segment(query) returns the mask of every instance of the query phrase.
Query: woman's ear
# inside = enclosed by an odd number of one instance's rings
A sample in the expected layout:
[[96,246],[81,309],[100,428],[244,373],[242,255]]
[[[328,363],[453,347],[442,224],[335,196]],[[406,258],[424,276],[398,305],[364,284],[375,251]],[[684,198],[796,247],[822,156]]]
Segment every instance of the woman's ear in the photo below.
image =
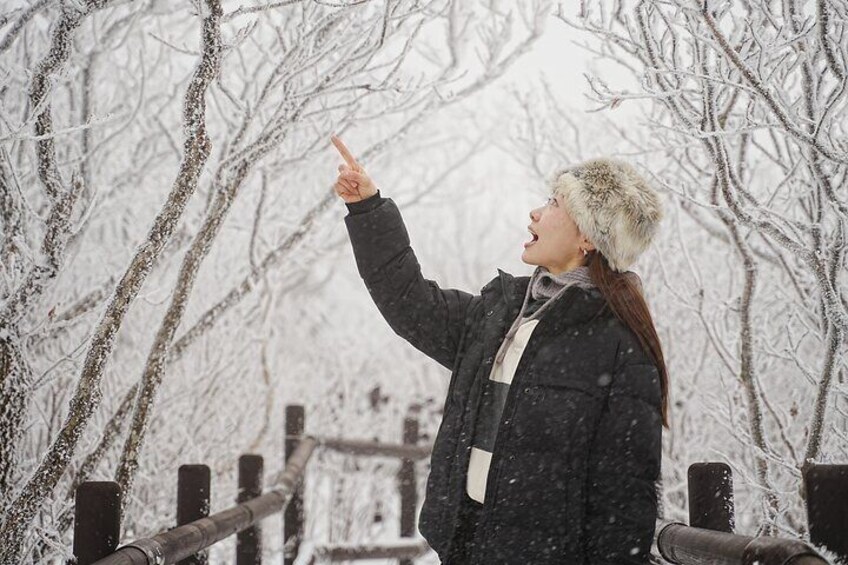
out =
[[581,241],[580,246],[581,248],[586,250],[587,251],[593,251],[596,249],[594,245],[589,240],[585,235],[581,235]]

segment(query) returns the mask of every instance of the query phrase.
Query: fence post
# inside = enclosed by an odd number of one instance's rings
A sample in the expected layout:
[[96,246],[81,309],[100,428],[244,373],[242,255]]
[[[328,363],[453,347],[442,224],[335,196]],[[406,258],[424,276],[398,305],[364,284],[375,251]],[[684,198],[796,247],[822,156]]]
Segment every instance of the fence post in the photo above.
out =
[[[238,474],[238,488],[237,503],[242,503],[259,496],[262,494],[263,470],[263,456],[247,454],[239,457]],[[261,532],[261,527],[257,524],[238,533],[236,547],[236,565],[260,565],[262,553]]]
[[[294,565],[304,533],[304,517],[303,490],[305,482],[305,473],[304,477],[293,492],[289,503],[285,509],[283,523],[284,559],[284,565]],[[305,429],[305,414],[303,405],[287,405],[285,413],[285,427],[284,458],[286,464],[297,447]]]
[[[414,461],[409,459],[403,459],[398,475],[401,505],[400,518],[400,537],[414,537],[415,531],[417,496],[415,469]],[[405,417],[403,424],[403,444],[418,444],[419,434],[419,428],[417,419],[412,417]],[[412,565],[412,560],[404,559],[400,561],[400,565]]]
[[[176,524],[180,526],[208,516],[210,505],[210,490],[211,476],[209,466],[200,464],[181,465],[178,470],[177,503]],[[202,551],[180,561],[178,565],[206,565],[208,561],[208,551]]]
[[688,483],[689,517],[690,526],[712,530],[733,533],[735,527],[732,476],[732,472],[728,464],[717,462],[695,463],[688,468]]
[[823,546],[837,555],[843,563],[848,564],[848,492],[848,465],[821,465],[813,464],[805,468],[803,475],[811,543]]
[[112,482],[83,482],[77,488],[75,493],[73,553],[76,558],[76,565],[89,565],[117,550],[120,534],[120,521],[121,499],[119,484]]

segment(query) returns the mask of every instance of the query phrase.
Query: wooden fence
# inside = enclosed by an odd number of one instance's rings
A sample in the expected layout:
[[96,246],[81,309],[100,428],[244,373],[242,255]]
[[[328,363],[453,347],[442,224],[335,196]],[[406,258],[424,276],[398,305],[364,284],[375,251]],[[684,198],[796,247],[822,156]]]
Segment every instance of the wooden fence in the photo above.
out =
[[[208,563],[207,549],[220,540],[236,535],[236,565],[252,565],[262,563],[260,520],[283,511],[284,564],[293,565],[296,558],[301,563],[388,558],[407,565],[430,549],[416,534],[417,491],[414,462],[430,456],[431,446],[419,445],[418,422],[411,417],[404,420],[402,445],[304,435],[304,407],[295,405],[286,407],[285,469],[263,481],[264,461],[259,455],[243,455],[239,460],[237,505],[209,516],[210,472],[206,465],[182,465],[178,472],[176,527],[149,538],[138,539],[119,548],[121,496],[116,482],[86,482],[76,490],[73,552],[78,565],[195,565]],[[307,556],[301,551],[304,534],[303,478],[307,465],[317,447],[357,456],[387,457],[401,459],[398,481],[401,510],[399,520],[400,540],[387,544],[342,544],[313,546]],[[688,479],[689,495],[689,524],[657,522],[656,549],[667,562],[683,565],[816,565],[829,563],[807,544],[798,540],[762,536],[754,537],[735,535],[732,477],[729,467],[722,463],[698,463],[690,466]],[[848,565],[848,465],[811,465],[803,474],[811,543],[827,547]],[[263,493],[263,482],[271,487]]]
[[[427,552],[429,548],[423,540],[415,538],[416,507],[418,503],[414,462],[429,457],[432,447],[419,445],[418,422],[412,418],[404,419],[403,444],[385,444],[376,442],[309,436],[304,434],[305,422],[303,406],[286,406],[285,469],[263,481],[264,460],[261,456],[249,454],[240,457],[238,468],[238,494],[235,506],[210,516],[210,471],[206,465],[183,465],[178,469],[177,504],[177,527],[154,536],[133,541],[118,549],[121,501],[118,485],[112,482],[86,482],[76,492],[73,552],[78,565],[162,565],[176,563],[191,565],[208,563],[207,549],[219,541],[236,534],[235,564],[240,565],[260,564],[262,555],[260,520],[283,511],[284,564],[293,565],[297,557],[306,562],[388,558],[410,565],[414,558]],[[309,461],[318,446],[354,456],[386,457],[401,459],[398,481],[401,505],[400,520],[400,541],[390,544],[341,544],[314,546],[305,560],[301,554],[301,543],[304,538],[304,516],[302,480]],[[263,482],[270,487],[263,495]]]
[[[667,562],[685,565],[821,565],[829,563],[809,545],[799,540],[764,536],[752,537],[733,534],[735,528],[734,505],[731,468],[723,463],[695,463],[688,468],[689,524],[666,522],[658,523],[655,540],[658,551]],[[825,547],[837,555],[843,564],[848,565],[848,465],[810,465],[803,474],[810,538],[813,544]]]

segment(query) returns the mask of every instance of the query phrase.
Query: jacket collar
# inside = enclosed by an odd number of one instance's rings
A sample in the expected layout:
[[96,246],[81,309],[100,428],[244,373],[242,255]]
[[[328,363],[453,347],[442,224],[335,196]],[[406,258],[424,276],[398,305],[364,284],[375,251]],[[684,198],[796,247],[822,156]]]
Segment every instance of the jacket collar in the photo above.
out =
[[[557,302],[551,305],[547,318],[561,319],[567,311],[567,320],[569,324],[583,323],[602,313],[607,306],[606,301],[598,289],[585,289],[577,286],[573,286],[568,288],[563,295],[557,298]],[[531,276],[514,276],[498,268],[498,272],[503,298],[507,307],[509,321],[515,319],[519,312],[530,281]],[[567,294],[576,293],[574,300],[567,300]],[[551,315],[552,311],[557,314]]]

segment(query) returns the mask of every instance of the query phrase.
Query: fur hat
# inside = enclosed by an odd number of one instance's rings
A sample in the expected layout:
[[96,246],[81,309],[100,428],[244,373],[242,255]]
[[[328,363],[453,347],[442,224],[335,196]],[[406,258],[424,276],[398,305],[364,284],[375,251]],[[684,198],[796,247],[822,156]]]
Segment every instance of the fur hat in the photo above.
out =
[[663,217],[662,206],[658,195],[641,175],[629,164],[615,159],[599,158],[556,170],[549,182],[552,191],[562,197],[568,211],[578,228],[606,258],[611,268],[619,272],[624,272],[650,244]]

